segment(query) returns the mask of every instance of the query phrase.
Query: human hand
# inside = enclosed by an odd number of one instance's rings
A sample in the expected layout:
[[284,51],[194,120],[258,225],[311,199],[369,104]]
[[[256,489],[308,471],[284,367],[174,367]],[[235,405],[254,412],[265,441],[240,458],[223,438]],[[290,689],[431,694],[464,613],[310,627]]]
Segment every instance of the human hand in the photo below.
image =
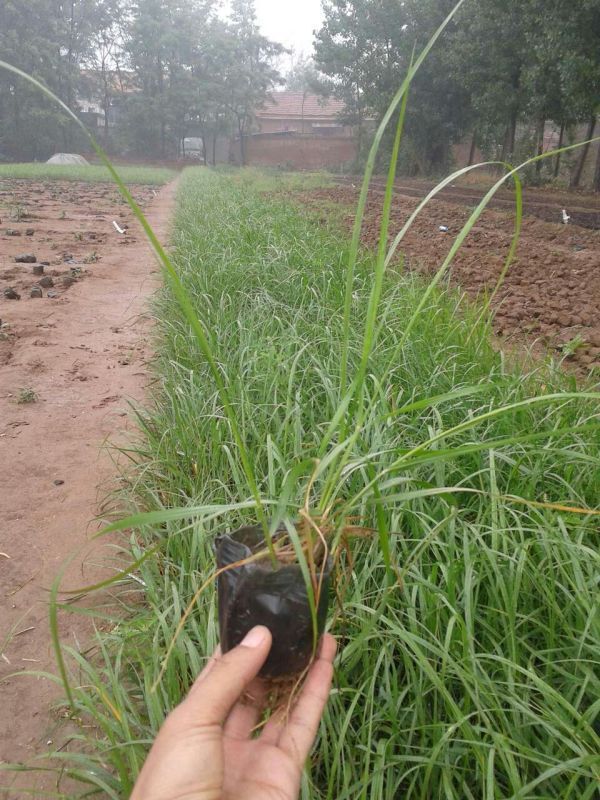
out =
[[196,680],[186,699],[170,714],[161,728],[137,781],[130,800],[297,800],[302,770],[314,740],[331,685],[336,644],[334,638],[327,633],[323,638],[319,654],[310,669],[298,699],[289,714],[276,714],[270,718],[257,738],[252,738],[252,732],[259,720],[266,697],[265,685],[256,676],[266,659],[273,641],[267,627],[258,626],[251,630],[240,645],[224,655],[217,651]]

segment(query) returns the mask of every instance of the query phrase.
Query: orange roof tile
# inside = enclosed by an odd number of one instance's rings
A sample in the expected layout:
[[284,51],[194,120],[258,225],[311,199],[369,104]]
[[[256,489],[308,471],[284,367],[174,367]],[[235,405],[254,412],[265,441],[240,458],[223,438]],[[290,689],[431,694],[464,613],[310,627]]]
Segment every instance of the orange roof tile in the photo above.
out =
[[313,94],[305,94],[301,92],[290,92],[282,91],[273,93],[266,101],[264,107],[256,112],[257,118],[310,118],[316,118],[336,120],[344,110],[344,105],[342,101],[331,98],[326,98]]

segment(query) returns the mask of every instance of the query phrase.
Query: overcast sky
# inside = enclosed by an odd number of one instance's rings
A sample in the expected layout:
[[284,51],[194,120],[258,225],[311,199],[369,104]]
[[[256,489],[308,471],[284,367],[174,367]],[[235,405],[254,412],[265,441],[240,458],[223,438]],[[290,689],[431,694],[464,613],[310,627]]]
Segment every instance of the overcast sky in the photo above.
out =
[[298,55],[302,50],[306,56],[312,52],[312,32],[315,28],[319,28],[322,20],[321,5],[321,0],[255,0],[257,17],[263,34],[269,38],[279,42],[288,48],[293,48]]

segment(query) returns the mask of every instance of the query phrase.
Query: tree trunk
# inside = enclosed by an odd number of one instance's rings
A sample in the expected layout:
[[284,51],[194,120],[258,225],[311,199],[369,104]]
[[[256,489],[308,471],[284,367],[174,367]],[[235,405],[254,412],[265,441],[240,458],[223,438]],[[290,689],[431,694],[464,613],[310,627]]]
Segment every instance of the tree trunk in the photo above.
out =
[[[553,172],[554,178],[558,178],[560,168],[561,154],[562,153],[558,152],[555,159],[554,174]],[[564,139],[565,125],[566,124],[562,123],[560,129],[558,145],[558,150],[562,149]]]
[[[544,145],[545,119],[540,119],[537,126],[536,135],[536,155],[541,156],[544,151]],[[540,176],[542,165],[542,159],[536,161],[535,169],[536,175]]]
[[[67,78],[66,103],[69,109],[73,110],[74,102],[73,79],[73,56],[75,21],[75,0],[71,0],[70,8],[69,31],[69,36],[67,58]],[[72,140],[71,125],[63,127],[63,136],[65,143],[65,151],[69,151],[72,149],[71,144]]]
[[216,167],[216,157],[217,137],[217,133],[215,132],[212,136],[212,165]]
[[240,154],[241,166],[246,166],[246,144],[244,134],[244,127],[241,121],[238,116],[238,128],[240,139]]
[[596,160],[592,190],[596,193],[600,193],[600,144],[597,144],[597,151]]
[[468,166],[472,166],[474,162],[475,158],[475,154],[477,147],[477,133],[475,130],[472,135],[467,167]]
[[589,140],[593,137],[596,124],[596,116],[594,115],[589,122],[585,137],[586,144],[582,145],[580,156],[574,173],[571,178],[570,185],[571,188],[578,188],[580,184],[581,178],[589,150]]
[[516,136],[517,114],[515,110],[511,114],[506,130],[502,153],[502,160],[506,161],[514,155]]
[[103,65],[102,75],[104,90],[103,104],[104,120],[104,147],[108,148],[109,142],[109,125],[110,103],[110,96],[107,73]]
[[16,152],[20,155],[23,151],[20,144],[23,140],[21,134],[21,120],[19,90],[18,86],[15,86],[13,94],[14,118],[15,143],[17,146],[12,148],[12,152]]

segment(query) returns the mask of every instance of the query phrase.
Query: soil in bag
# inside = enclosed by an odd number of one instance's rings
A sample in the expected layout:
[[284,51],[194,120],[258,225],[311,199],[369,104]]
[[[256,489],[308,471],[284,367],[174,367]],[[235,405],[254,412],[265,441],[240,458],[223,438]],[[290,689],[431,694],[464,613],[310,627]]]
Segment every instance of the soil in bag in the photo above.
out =
[[[306,585],[299,564],[279,564],[275,567],[268,556],[264,559],[233,567],[221,573],[218,578],[218,602],[221,651],[226,652],[239,644],[249,630],[256,625],[264,625],[270,629],[273,639],[271,651],[260,673],[261,677],[274,678],[300,673],[308,664],[313,652],[313,627]],[[215,547],[218,570],[244,560],[266,547],[263,529],[259,525],[243,527],[234,532],[217,537]],[[329,558],[324,566],[317,612],[318,636],[323,634],[327,613],[331,562]],[[275,538],[286,534],[283,529],[275,534]]]

